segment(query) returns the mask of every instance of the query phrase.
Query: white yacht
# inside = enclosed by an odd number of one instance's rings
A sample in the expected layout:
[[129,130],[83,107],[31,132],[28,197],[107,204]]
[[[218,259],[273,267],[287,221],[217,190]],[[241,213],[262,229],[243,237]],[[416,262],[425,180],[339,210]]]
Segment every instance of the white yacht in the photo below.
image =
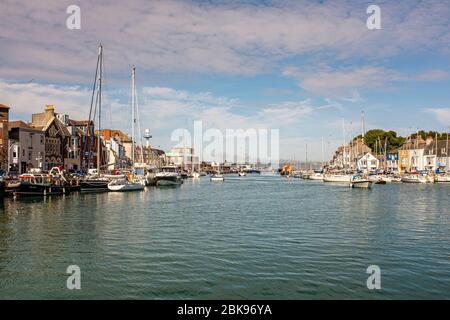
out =
[[144,190],[145,186],[141,181],[137,180],[129,181],[126,179],[113,179],[108,185],[108,189],[111,191],[137,191]]
[[450,182],[450,174],[437,174],[435,178],[435,182],[441,183]]
[[323,175],[323,181],[326,182],[349,183],[350,183],[351,180],[353,175],[352,174],[338,173],[327,173]]
[[402,177],[401,181],[405,183],[429,183],[433,182],[434,184],[434,178],[431,178],[433,177],[427,175],[423,175],[415,173],[416,174],[406,174]]
[[352,177],[350,183],[350,187],[355,188],[367,188],[365,189],[371,188],[373,181],[372,181],[365,177],[361,175],[356,175]]
[[162,167],[160,172],[156,173],[155,177],[157,186],[168,186],[181,185],[182,183],[182,179],[177,166],[165,166],[163,167]]
[[224,175],[219,173],[216,173],[211,176],[210,180],[214,182],[223,182],[224,180]]

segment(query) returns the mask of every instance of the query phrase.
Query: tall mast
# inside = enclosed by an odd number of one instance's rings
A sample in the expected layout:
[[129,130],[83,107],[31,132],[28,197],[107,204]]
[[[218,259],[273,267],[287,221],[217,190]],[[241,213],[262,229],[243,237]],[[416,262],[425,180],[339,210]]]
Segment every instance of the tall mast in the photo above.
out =
[[305,166],[305,170],[308,164],[308,145],[306,141],[306,156],[305,163],[306,161]]
[[321,145],[322,149],[321,147],[322,151],[322,169],[324,165],[324,139],[322,135],[321,143],[322,141],[322,147]]
[[131,95],[131,99],[132,99],[131,103],[132,109],[132,130],[131,134],[132,146],[132,166],[134,169],[135,157],[135,145],[134,141],[135,135],[135,89],[135,67],[133,64],[132,69],[132,86],[131,91],[132,89]]
[[98,125],[97,144],[98,142],[97,149],[97,174],[100,174],[100,167],[101,147],[101,139],[100,135],[101,125],[101,108],[102,88],[102,73],[103,59],[102,55],[103,55],[102,45],[100,45],[99,48],[99,57],[100,61],[99,68],[99,88],[98,86],[99,94],[98,121]]
[[447,170],[445,171],[448,171],[449,165],[449,154],[448,150],[449,142],[449,134],[447,129],[446,149],[446,158]]
[[346,155],[345,140],[345,122],[344,118],[342,118],[343,132],[343,166],[345,170],[346,158],[345,160]]

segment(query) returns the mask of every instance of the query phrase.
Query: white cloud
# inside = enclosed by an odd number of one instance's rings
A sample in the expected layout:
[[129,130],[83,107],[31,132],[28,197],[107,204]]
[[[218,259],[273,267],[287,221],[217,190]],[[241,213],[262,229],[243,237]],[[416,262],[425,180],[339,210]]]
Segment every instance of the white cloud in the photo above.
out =
[[450,127],[450,108],[427,108],[426,111],[434,115],[436,119],[439,123],[448,127],[449,125]]
[[270,4],[220,3],[185,1],[150,1],[138,0],[125,2],[99,1],[93,2],[79,1],[82,19],[81,30],[68,30],[65,25],[67,3],[51,0],[35,2],[6,0],[2,2],[2,18],[0,22],[0,35],[2,41],[0,77],[53,79],[77,81],[82,78],[89,79],[94,68],[96,47],[98,42],[103,42],[105,49],[105,60],[112,75],[121,74],[131,64],[136,64],[144,69],[165,72],[182,72],[236,74],[253,74],[269,70],[284,58],[308,55],[331,60],[342,59],[385,57],[407,52],[430,50],[448,50],[450,8],[445,1],[424,1],[413,4],[409,1],[400,3],[382,3],[383,29],[376,32],[369,32],[365,25],[365,7],[358,2],[346,1],[319,3],[308,1],[281,1]]
[[362,100],[361,95],[361,91],[372,89],[381,89],[385,90],[393,84],[397,82],[426,81],[437,81],[449,78],[449,74],[441,70],[429,70],[416,74],[404,74],[400,72],[382,67],[372,66],[366,66],[351,68],[346,68],[334,69],[327,65],[321,64],[316,67],[310,66],[305,70],[301,70],[293,66],[289,66],[283,69],[282,74],[285,76],[295,78],[299,83],[299,87],[311,93],[327,97],[339,98],[349,102],[358,102]]
[[[323,105],[314,105],[310,100],[296,101],[288,101],[257,108],[250,114],[241,112],[246,108],[239,100],[225,97],[217,97],[208,92],[193,93],[185,90],[178,90],[167,87],[144,87],[139,93],[142,129],[150,128],[153,134],[153,144],[168,149],[174,144],[170,140],[171,132],[178,128],[192,129],[193,120],[202,120],[205,128],[216,128],[223,131],[227,129],[281,129],[285,134],[298,131],[298,124],[321,110],[333,108],[337,109],[341,106],[334,102],[330,101]],[[0,95],[2,99],[1,103],[11,106],[12,120],[19,120],[30,121],[32,113],[42,112],[46,104],[54,104],[56,112],[68,114],[73,120],[88,119],[91,91],[78,86],[60,86],[37,83],[10,83],[0,79]],[[119,100],[105,92],[103,106],[103,127],[122,129],[126,132],[130,132],[131,122],[129,104]],[[287,146],[280,145],[282,153]]]

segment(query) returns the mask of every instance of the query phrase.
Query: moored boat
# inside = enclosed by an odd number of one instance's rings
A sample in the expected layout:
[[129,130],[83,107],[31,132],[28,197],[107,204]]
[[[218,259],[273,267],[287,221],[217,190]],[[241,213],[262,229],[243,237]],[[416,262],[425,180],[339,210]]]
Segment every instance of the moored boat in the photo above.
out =
[[66,193],[66,189],[64,185],[58,181],[53,180],[51,176],[47,174],[39,173],[26,173],[19,176],[20,184],[14,189],[13,193],[14,197],[35,196],[43,196],[58,195]]
[[363,188],[367,189],[372,187],[371,186],[373,182],[369,178],[359,174],[352,176],[350,183],[350,187],[355,188]]
[[108,185],[108,189],[111,191],[123,191],[121,192],[128,191],[137,191],[144,190],[146,186],[139,181],[129,181],[126,179],[113,179]]
[[224,177],[223,174],[217,173],[211,176],[210,180],[214,182],[220,182],[224,181]]
[[102,177],[87,177],[87,178],[81,181],[80,184],[80,188],[81,192],[104,192],[109,190],[108,188],[108,184],[110,181],[109,179]]
[[442,183],[449,183],[450,181],[450,174],[437,174],[435,177],[435,182]]
[[183,181],[182,180],[181,176],[178,171],[178,167],[174,166],[165,166],[163,167],[162,167],[160,172],[159,172],[155,175],[156,183],[157,186],[172,186],[181,185]]
[[351,180],[353,175],[352,174],[338,173],[326,173],[328,174],[324,174],[323,179],[324,182],[330,182],[345,183],[349,183]]

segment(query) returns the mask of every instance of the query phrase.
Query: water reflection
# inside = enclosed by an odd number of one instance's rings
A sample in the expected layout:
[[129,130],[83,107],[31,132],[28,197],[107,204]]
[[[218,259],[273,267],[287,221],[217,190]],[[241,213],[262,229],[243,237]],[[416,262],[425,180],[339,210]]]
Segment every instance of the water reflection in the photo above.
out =
[[[248,175],[244,178],[230,177],[223,183],[211,183],[207,177],[196,180],[188,180],[179,188],[150,188],[143,192],[86,194],[74,194],[44,199],[5,199],[0,206],[0,298],[282,298],[449,298],[450,276],[450,218],[448,198],[450,186],[397,184],[374,186],[373,190],[350,189],[311,181]],[[65,287],[65,269],[70,264],[80,265],[83,275],[83,290],[71,293]],[[383,275],[383,290],[374,293],[367,290],[365,269],[371,264],[380,265]]]

